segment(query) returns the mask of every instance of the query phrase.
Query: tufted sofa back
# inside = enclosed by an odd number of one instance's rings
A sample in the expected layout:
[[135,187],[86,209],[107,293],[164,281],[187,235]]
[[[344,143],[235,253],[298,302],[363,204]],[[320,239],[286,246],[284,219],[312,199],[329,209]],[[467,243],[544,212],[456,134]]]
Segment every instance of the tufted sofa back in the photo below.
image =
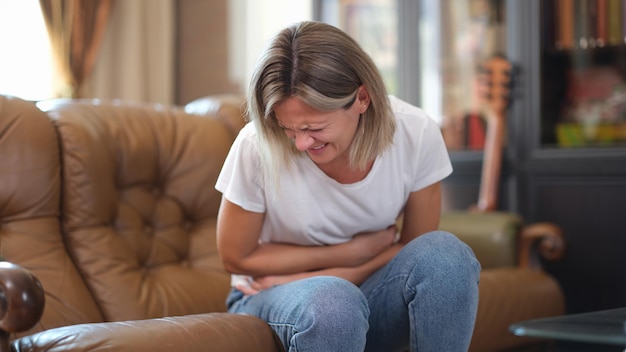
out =
[[61,170],[57,135],[50,119],[31,102],[0,94],[0,251],[5,259],[27,268],[37,276],[44,285],[46,302],[42,318],[38,324],[24,335],[64,325],[103,321],[103,318],[97,304],[73,263],[65,248],[60,226]]
[[199,313],[224,311],[229,277],[223,270],[217,253],[215,241],[215,223],[221,195],[214,188],[214,184],[234,137],[225,124],[206,115],[190,114],[176,107],[120,102],[106,102],[90,100],[55,100],[38,104],[54,121],[59,134],[62,159],[62,226],[68,248],[107,322]]

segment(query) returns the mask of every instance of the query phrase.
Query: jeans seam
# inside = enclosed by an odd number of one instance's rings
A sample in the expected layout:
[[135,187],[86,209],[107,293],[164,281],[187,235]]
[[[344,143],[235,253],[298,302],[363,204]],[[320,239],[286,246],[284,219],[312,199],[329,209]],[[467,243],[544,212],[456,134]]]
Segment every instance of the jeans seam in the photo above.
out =
[[[405,273],[401,273],[403,274],[397,274],[382,281],[375,288],[371,290],[371,293],[370,293],[372,297],[377,295],[380,291],[384,290],[388,285],[387,284],[394,280],[399,279],[403,280],[405,282],[405,286],[404,284],[405,289],[410,289],[406,283],[408,279],[409,275]],[[405,299],[405,304],[409,304],[406,300],[406,296],[405,298],[403,294],[403,298]]]
[[291,351],[297,351],[297,346],[295,346],[296,341],[293,339],[299,332],[296,327],[295,324],[288,323],[284,323],[272,322],[267,321],[266,323],[276,332],[281,328],[288,328],[292,330],[289,335],[293,337],[288,341],[282,341],[286,350]]
[[289,327],[293,329],[295,330],[293,331],[297,331],[295,327],[295,324],[285,323],[267,322],[266,322],[268,325],[280,327]]

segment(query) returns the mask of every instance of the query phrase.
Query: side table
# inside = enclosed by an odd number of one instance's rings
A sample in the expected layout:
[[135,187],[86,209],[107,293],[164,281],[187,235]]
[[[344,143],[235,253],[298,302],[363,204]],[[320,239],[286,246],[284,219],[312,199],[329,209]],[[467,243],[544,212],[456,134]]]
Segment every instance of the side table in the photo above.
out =
[[512,324],[509,329],[514,335],[519,336],[542,338],[572,342],[592,344],[611,345],[615,347],[622,346],[617,351],[625,351],[626,343],[626,307],[622,308],[544,318],[525,321]]

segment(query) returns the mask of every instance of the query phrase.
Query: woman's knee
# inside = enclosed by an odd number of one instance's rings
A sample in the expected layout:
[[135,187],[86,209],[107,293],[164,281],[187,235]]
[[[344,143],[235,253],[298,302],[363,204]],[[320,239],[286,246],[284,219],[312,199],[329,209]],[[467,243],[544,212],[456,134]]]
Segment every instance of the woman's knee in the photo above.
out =
[[366,335],[369,325],[369,309],[366,299],[358,287],[348,281],[334,277],[317,277],[311,279],[308,286],[312,288],[307,297],[308,307],[303,308],[294,328],[299,332],[294,335],[291,344],[296,345],[308,341],[305,345],[314,341],[316,346],[328,346],[328,350],[345,350],[337,348],[348,341],[359,346],[364,346]]
[[440,273],[440,275],[454,279],[461,277],[473,277],[477,282],[480,269],[480,265],[471,248],[451,233],[444,231],[434,231],[421,235],[407,245],[414,253],[419,263],[415,266],[417,270],[423,270],[432,273]]
[[353,318],[359,318],[367,320],[369,313],[368,303],[366,299],[358,287],[349,281],[340,278],[329,276],[322,276],[309,279],[308,303],[312,313],[318,317],[326,316],[327,319],[332,319],[339,320]]

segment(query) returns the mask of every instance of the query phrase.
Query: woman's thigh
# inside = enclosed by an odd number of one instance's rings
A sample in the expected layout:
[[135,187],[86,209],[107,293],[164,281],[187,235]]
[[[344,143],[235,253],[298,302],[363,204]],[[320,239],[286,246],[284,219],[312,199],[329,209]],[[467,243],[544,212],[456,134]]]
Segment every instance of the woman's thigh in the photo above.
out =
[[456,334],[456,340],[468,340],[471,336],[477,307],[480,266],[470,248],[453,235],[446,232],[436,231],[419,236],[404,247],[389,263],[374,274],[360,287],[366,298],[370,309],[370,328],[368,335],[367,351],[396,351],[405,350],[410,344],[414,350],[420,344],[424,349],[445,347],[439,344],[450,338],[446,334]]
[[356,285],[337,277],[322,276],[297,281],[275,287],[252,296],[244,296],[238,291],[233,291],[229,298],[229,312],[254,315],[266,321],[277,334],[285,346],[286,350],[319,351],[363,351],[368,327],[369,308],[363,294]]

